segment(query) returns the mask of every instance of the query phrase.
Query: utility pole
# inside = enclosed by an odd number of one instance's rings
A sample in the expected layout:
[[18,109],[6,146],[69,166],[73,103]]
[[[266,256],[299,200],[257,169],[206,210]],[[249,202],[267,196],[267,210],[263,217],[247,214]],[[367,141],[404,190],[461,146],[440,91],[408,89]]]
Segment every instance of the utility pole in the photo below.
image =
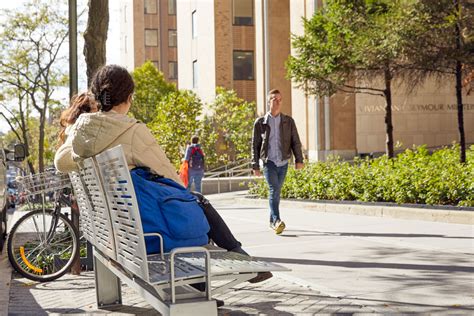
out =
[[[69,58],[69,82],[70,84],[69,99],[78,93],[78,78],[77,55],[77,0],[68,0],[69,10]],[[71,217],[73,224],[79,232],[79,211],[77,203],[73,195],[71,193]],[[78,241],[78,246],[76,250],[75,259],[71,268],[71,274],[79,275],[81,271],[80,258],[80,244]]]
[[77,0],[68,0],[69,6],[69,68],[70,94],[70,98],[74,95],[78,93],[78,80],[77,43]]

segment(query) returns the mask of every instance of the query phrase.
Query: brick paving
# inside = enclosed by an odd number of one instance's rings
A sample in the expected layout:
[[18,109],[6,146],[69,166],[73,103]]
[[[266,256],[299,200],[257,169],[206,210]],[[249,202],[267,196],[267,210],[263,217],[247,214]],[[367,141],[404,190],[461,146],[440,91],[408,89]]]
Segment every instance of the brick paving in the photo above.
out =
[[[93,272],[85,272],[79,276],[67,275],[53,282],[37,283],[20,277],[14,273],[11,283],[8,315],[58,315],[67,314],[98,315],[102,314],[123,315],[157,315],[156,311],[124,284],[122,288],[123,306],[106,310],[97,308],[96,303]],[[375,309],[353,304],[346,300],[328,296],[310,288],[294,283],[289,282],[277,276],[267,281],[259,284],[245,283],[215,297],[224,300],[226,305],[219,309],[219,315],[309,315],[331,313],[336,313],[340,310],[344,310],[344,313],[373,313]]]
[[[219,315],[224,316],[263,315],[329,315],[408,314],[427,314],[425,306],[409,306],[386,303],[364,305],[364,301],[329,296],[309,287],[289,281],[276,275],[275,277],[259,284],[252,284],[246,283],[236,286],[228,291],[214,297],[225,301],[225,306],[219,309]],[[10,289],[10,297],[8,315],[14,316],[19,315],[134,315],[146,316],[159,314],[131,289],[125,285],[122,286],[123,306],[106,309],[98,309],[96,303],[93,272],[85,272],[79,276],[67,275],[53,282],[41,283],[32,282],[13,273]],[[428,315],[472,315],[472,309],[447,310],[444,306],[437,308],[432,308]]]

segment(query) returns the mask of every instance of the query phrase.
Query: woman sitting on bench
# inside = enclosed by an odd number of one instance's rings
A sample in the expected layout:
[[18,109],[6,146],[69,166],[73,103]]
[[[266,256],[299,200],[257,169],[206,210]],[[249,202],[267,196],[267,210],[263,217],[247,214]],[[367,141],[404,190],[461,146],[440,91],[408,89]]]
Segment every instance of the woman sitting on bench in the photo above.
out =
[[[94,76],[91,83],[91,90],[100,111],[93,113],[79,113],[76,121],[67,131],[67,138],[58,150],[55,156],[55,165],[58,170],[65,173],[78,170],[76,162],[95,155],[109,148],[122,145],[127,162],[129,170],[138,167],[147,167],[156,174],[171,179],[180,184],[182,183],[174,168],[146,125],[127,115],[131,105],[134,88],[133,78],[125,68],[115,65],[109,65],[101,68]],[[210,229],[208,235],[218,246],[227,250],[248,255],[243,249],[217,211],[211,207],[202,209],[209,223]],[[273,276],[270,272],[262,272],[248,282],[254,283],[261,282]]]

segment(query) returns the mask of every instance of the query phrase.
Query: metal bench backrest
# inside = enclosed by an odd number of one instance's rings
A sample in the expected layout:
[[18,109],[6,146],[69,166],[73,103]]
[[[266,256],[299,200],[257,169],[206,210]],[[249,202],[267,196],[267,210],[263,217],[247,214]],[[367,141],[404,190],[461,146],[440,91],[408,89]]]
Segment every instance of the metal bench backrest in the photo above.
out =
[[86,240],[93,244],[94,241],[94,234],[92,208],[91,203],[88,197],[80,176],[78,172],[70,172],[69,175],[79,209],[80,213],[80,225],[82,233]]
[[140,215],[137,201],[131,177],[121,144],[113,148],[107,150],[97,155],[96,160],[103,183],[108,205],[115,230],[117,261],[130,271],[146,281],[149,281],[149,275],[146,250]]
[[94,239],[91,243],[99,250],[116,261],[116,248],[115,241],[113,237],[113,229],[106,199],[100,180],[98,171],[93,159],[94,158],[88,158],[79,164],[80,168],[80,176],[85,187],[86,193],[90,197],[91,211],[91,216],[94,235]]

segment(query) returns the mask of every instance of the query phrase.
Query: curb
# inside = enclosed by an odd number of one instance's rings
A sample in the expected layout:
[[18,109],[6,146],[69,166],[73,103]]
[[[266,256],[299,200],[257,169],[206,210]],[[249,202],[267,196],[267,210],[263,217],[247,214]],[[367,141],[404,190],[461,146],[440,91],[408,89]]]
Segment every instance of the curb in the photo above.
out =
[[6,244],[1,254],[0,252],[0,315],[8,315],[9,301],[10,289],[12,270],[10,263],[7,256],[6,249]]
[[[433,208],[427,206],[422,208],[418,207],[383,205],[352,204],[348,203],[331,203],[290,200],[281,200],[280,205],[285,208],[293,208],[297,207],[313,211],[332,213],[339,213],[355,215],[385,217],[412,220],[416,220],[438,222],[460,224],[474,225],[474,212],[469,210],[460,210]],[[251,198],[247,197],[237,197],[236,200],[240,203],[248,205],[255,205],[267,207],[269,200],[263,199]]]

